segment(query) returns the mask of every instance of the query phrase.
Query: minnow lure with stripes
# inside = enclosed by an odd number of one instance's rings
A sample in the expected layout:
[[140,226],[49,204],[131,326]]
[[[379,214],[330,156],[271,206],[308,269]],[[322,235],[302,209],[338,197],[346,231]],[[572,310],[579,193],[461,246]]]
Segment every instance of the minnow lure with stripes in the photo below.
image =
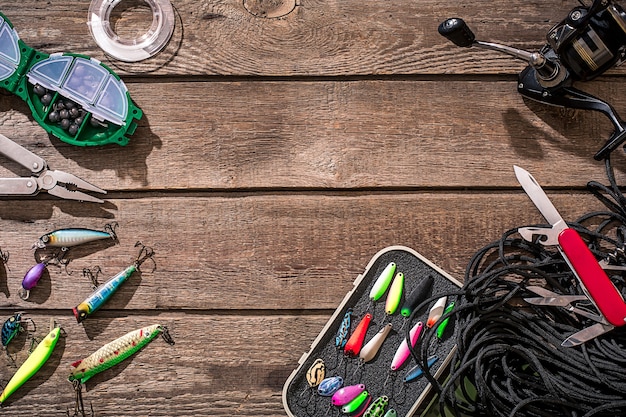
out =
[[115,230],[117,223],[105,224],[103,231],[95,230],[84,228],[71,228],[59,229],[41,236],[35,243],[32,248],[34,249],[39,248],[39,249],[48,247],[67,248],[99,240],[108,239],[117,240],[117,236]]
[[75,362],[71,365],[72,370],[68,378],[70,382],[76,382],[83,384],[95,375],[108,369],[116,365],[136,353],[158,336],[161,335],[167,343],[173,345],[174,342],[165,326],[158,324],[154,324],[143,328],[135,330],[105,345],[89,356],[84,359]]
[[[146,260],[153,257],[154,253],[152,249],[143,245],[139,241],[134,246],[142,246],[139,254],[133,263],[103,284],[97,287],[91,295],[77,306],[72,309],[78,324],[84,320],[105,304],[126,280],[128,280],[135,272],[139,270],[140,265]],[[84,274],[89,275],[92,273],[88,270],[83,270]]]

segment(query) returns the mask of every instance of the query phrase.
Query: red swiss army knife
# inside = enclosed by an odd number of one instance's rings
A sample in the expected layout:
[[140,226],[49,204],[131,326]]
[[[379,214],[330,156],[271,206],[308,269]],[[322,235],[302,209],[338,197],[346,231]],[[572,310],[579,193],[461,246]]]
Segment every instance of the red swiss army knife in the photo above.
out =
[[[562,346],[569,347],[581,344],[615,328],[626,325],[626,303],[622,295],[609,278],[602,267],[578,233],[567,225],[538,183],[528,171],[514,165],[516,177],[527,194],[546,220],[551,224],[552,228],[526,227],[517,229],[519,233],[525,240],[533,241],[533,236],[542,235],[541,243],[545,245],[556,245],[581,285],[585,295],[563,295],[554,293],[542,287],[526,287],[531,291],[536,293],[540,297],[524,299],[529,303],[539,305],[546,305],[562,307],[572,312],[598,322],[570,336],[562,342]],[[588,300],[598,309],[598,315],[576,307],[570,304],[581,300]]]

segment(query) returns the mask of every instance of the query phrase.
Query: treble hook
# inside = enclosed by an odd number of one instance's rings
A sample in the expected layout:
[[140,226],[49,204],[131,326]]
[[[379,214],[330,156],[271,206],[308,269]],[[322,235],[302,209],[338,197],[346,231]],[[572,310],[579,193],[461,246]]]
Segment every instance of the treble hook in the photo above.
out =
[[1,259],[3,263],[7,263],[10,255],[8,251],[2,251],[0,248],[0,261]]
[[94,267],[90,269],[88,268],[83,268],[83,276],[89,278],[90,282],[91,280],[92,288],[95,290],[99,285],[97,278],[98,276],[102,271],[99,265]]
[[118,241],[116,230],[119,226],[120,225],[116,222],[111,222],[113,223],[109,223],[105,224],[103,228],[105,232],[109,234],[111,238],[115,241]]
[[169,329],[165,326],[161,326],[160,329],[162,333],[161,334],[162,337],[165,341],[167,343],[170,345],[174,345],[176,343],[169,332]]
[[[69,408],[67,411],[67,417],[87,417],[82,396],[82,385],[79,380],[74,380],[72,384],[75,391],[75,401],[74,414],[70,415]],[[92,403],[90,403],[91,417],[95,416]]]
[[153,258],[154,254],[154,250],[152,248],[145,245],[139,241],[137,241],[134,246],[136,247],[140,246],[141,248],[134,263],[137,269],[140,270],[140,266],[147,260],[150,259],[153,264],[153,268],[152,273],[156,268],[156,264]]

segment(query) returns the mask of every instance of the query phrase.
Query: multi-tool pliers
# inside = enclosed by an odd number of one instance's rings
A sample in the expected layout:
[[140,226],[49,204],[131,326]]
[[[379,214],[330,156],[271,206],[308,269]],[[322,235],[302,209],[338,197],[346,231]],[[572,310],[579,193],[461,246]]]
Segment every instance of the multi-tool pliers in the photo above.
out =
[[[554,293],[540,287],[526,287],[540,297],[524,299],[529,303],[562,307],[571,312],[593,320],[597,323],[571,335],[561,345],[568,347],[578,345],[618,327],[626,325],[626,303],[621,293],[615,286],[604,271],[602,263],[597,260],[578,233],[567,225],[542,189],[532,175],[522,168],[515,166],[514,170],[518,180],[529,197],[552,227],[548,228],[531,227],[519,228],[518,232],[525,240],[533,241],[534,236],[541,235],[540,243],[544,245],[556,245],[579,282],[585,295],[562,295]],[[594,314],[570,304],[582,300],[590,301],[596,308],[599,314]]]
[[28,177],[14,178],[0,178],[0,196],[34,195],[43,190],[54,196],[66,199],[102,203],[104,201],[78,190],[82,190],[105,194],[105,191],[74,175],[58,170],[50,170],[45,160],[21,146],[5,136],[0,134],[0,153],[13,160],[31,171],[32,175]]

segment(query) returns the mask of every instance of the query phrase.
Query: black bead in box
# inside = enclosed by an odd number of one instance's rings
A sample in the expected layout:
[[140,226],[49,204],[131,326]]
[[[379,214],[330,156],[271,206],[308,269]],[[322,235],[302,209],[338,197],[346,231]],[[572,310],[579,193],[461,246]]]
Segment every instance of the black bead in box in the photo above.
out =
[[[382,271],[391,261],[397,264],[396,272],[403,272],[405,277],[403,296],[410,293],[421,281],[430,275],[435,279],[429,297],[457,292],[462,284],[413,250],[402,246],[391,246],[380,251],[371,260],[363,273],[356,278],[353,289],[347,293],[340,305],[312,344],[310,351],[301,357],[298,368],[293,371],[283,387],[283,403],[288,415],[292,417],[331,416],[342,415],[340,408],[333,406],[330,397],[319,396],[316,388],[311,388],[307,382],[306,373],[316,359],[321,358],[326,366],[325,377],[340,376],[344,379],[344,386],[364,383],[373,400],[384,395],[389,397],[389,404],[385,409],[394,408],[399,416],[413,416],[425,410],[429,396],[430,385],[425,377],[406,383],[402,380],[406,372],[416,364],[412,356],[396,371],[390,371],[390,365],[398,347],[404,338],[406,328],[420,321],[425,324],[420,339],[425,337],[425,332],[435,330],[426,328],[428,313],[435,301],[419,312],[410,323],[400,313],[400,308],[391,316],[385,314],[386,294],[376,302],[370,301],[369,292]],[[370,362],[362,363],[359,358],[349,358],[340,350],[335,347],[335,338],[346,312],[350,307],[353,311],[351,333],[368,311],[373,315],[364,343],[368,342],[386,323],[392,323],[393,329],[383,344],[376,357]],[[433,342],[428,355],[437,355],[439,359],[430,371],[438,378],[445,377],[445,369],[455,347],[451,338],[454,323],[450,322],[441,340]]]

